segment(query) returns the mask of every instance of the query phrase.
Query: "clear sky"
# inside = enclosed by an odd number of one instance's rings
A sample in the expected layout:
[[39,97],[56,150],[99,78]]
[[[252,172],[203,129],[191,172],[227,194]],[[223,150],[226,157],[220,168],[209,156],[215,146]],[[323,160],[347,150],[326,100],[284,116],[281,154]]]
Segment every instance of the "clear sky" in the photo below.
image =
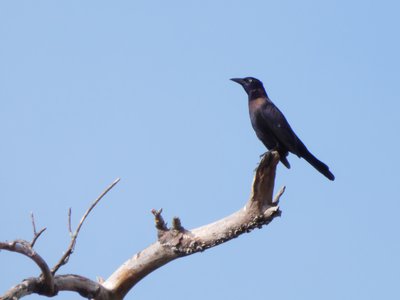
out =
[[[377,299],[400,299],[400,237],[399,156],[400,138],[398,89],[400,84],[399,1],[167,1],[1,1],[0,6],[0,212],[0,240],[32,239],[29,212],[34,211],[38,226],[48,228],[37,244],[37,250],[52,266],[68,246],[67,211],[72,206],[74,225],[100,192],[118,176],[122,181],[111,191],[90,216],[79,237],[75,253],[60,273],[76,273],[95,279],[97,275],[106,278],[124,261],[157,239],[150,209],[164,207],[164,218],[180,216],[185,227],[192,228],[214,221],[242,207],[248,198],[253,173],[264,147],[257,139],[249,123],[246,94],[228,78],[252,76],[262,79],[270,97],[283,112],[301,139],[316,156],[328,164],[337,178],[331,183],[303,160],[290,154],[291,170],[278,166],[276,186],[288,186],[281,203],[282,216],[266,227],[204,253],[177,260],[148,276],[132,290],[127,299]],[[2,251],[0,255],[0,294],[24,278],[38,274],[38,268],[23,256]],[[58,299],[79,299],[78,295],[63,293]]]

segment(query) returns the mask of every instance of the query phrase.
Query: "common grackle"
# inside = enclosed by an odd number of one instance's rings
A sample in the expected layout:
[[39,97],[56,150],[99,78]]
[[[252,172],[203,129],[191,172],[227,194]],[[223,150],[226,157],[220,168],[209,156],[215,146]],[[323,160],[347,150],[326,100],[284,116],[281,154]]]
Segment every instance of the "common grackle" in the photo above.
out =
[[317,159],[306,147],[293,131],[282,112],[277,108],[269,98],[265,90],[261,81],[252,77],[244,78],[232,78],[231,80],[241,85],[248,95],[249,111],[252,125],[255,131],[257,136],[269,150],[275,150],[279,152],[281,162],[288,168],[291,168],[287,158],[289,152],[303,158],[311,164],[316,169],[330,180],[335,180],[334,175],[329,171],[329,167],[325,164]]

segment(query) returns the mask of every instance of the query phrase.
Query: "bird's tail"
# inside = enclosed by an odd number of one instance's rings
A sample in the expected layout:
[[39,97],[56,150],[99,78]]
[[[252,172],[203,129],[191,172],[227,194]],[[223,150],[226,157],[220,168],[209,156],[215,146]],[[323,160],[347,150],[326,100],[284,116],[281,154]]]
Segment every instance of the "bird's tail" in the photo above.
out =
[[282,163],[286,168],[290,169],[291,165],[290,167],[290,164],[287,159],[287,154],[285,155],[283,154],[282,156],[280,153],[280,160]]
[[325,164],[319,160],[312,154],[307,150],[308,151],[304,151],[304,153],[300,156],[302,157],[308,162],[317,170],[326,177],[330,180],[332,181],[336,178],[335,177],[329,170],[329,167]]

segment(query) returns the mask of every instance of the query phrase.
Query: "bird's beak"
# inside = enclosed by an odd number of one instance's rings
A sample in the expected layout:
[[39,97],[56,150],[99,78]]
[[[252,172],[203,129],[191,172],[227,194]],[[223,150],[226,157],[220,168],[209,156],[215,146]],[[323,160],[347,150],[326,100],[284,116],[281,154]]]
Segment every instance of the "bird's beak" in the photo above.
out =
[[243,86],[245,83],[245,81],[241,78],[233,78],[229,79]]

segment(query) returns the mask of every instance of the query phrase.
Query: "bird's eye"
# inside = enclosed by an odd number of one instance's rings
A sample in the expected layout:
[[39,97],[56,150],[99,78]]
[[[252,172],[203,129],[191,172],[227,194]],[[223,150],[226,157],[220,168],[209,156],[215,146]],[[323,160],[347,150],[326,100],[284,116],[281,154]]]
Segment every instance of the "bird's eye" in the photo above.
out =
[[254,81],[250,78],[248,78],[247,81],[248,83],[252,83],[250,82]]

